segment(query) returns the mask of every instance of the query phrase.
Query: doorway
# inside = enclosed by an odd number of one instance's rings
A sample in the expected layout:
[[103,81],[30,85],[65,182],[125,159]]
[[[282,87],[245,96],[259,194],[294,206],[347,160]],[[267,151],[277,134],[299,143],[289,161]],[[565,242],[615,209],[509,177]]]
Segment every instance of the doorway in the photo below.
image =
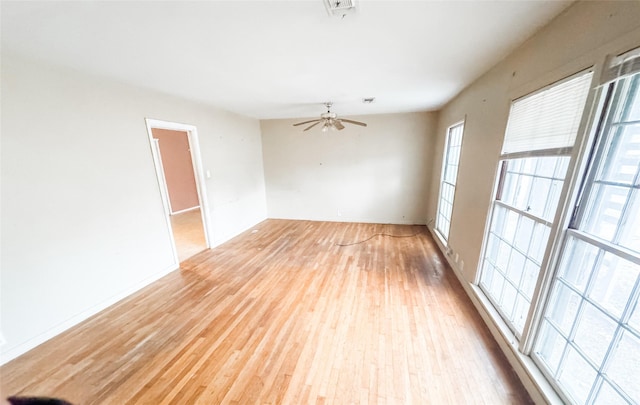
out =
[[146,119],[147,126],[155,167],[173,247],[174,258],[177,264],[210,247],[208,233],[209,229],[205,187],[196,129],[194,126],[150,119]]

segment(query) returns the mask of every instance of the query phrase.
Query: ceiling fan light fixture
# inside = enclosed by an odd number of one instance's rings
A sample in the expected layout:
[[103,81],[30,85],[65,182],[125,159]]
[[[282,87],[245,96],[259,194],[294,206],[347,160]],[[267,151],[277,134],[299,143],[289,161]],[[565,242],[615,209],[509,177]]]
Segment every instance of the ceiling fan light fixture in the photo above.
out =
[[367,124],[365,123],[344,118],[339,118],[337,114],[331,111],[332,102],[323,103],[327,109],[327,112],[320,114],[320,118],[312,120],[309,120],[293,124],[293,126],[308,125],[303,131],[308,131],[317,125],[322,124],[321,129],[322,132],[326,132],[330,130],[335,131],[340,131],[346,128],[343,123],[355,124],[366,128]]

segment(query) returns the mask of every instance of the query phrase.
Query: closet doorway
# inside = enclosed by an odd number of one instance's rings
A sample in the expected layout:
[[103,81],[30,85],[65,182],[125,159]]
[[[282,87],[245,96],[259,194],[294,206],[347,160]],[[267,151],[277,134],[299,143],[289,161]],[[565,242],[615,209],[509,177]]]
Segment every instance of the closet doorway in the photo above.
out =
[[157,175],[170,234],[174,248],[174,255],[178,264],[209,247],[205,186],[201,166],[196,128],[189,125],[146,119],[154,160]]

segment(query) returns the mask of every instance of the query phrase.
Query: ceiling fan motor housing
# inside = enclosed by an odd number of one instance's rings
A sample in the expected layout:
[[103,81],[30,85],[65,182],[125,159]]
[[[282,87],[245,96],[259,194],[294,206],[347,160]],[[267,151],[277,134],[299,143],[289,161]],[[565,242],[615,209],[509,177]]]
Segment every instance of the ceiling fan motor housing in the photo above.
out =
[[356,0],[324,0],[325,6],[329,15],[329,16],[333,16],[343,18],[348,14],[353,14],[356,10]]

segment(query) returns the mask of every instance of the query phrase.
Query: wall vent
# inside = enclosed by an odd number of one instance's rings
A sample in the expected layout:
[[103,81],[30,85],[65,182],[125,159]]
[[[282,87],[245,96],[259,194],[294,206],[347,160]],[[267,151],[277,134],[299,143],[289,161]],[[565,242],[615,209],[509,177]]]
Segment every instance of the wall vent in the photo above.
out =
[[331,16],[337,16],[343,18],[348,14],[354,13],[356,10],[356,0],[323,0],[328,13]]

